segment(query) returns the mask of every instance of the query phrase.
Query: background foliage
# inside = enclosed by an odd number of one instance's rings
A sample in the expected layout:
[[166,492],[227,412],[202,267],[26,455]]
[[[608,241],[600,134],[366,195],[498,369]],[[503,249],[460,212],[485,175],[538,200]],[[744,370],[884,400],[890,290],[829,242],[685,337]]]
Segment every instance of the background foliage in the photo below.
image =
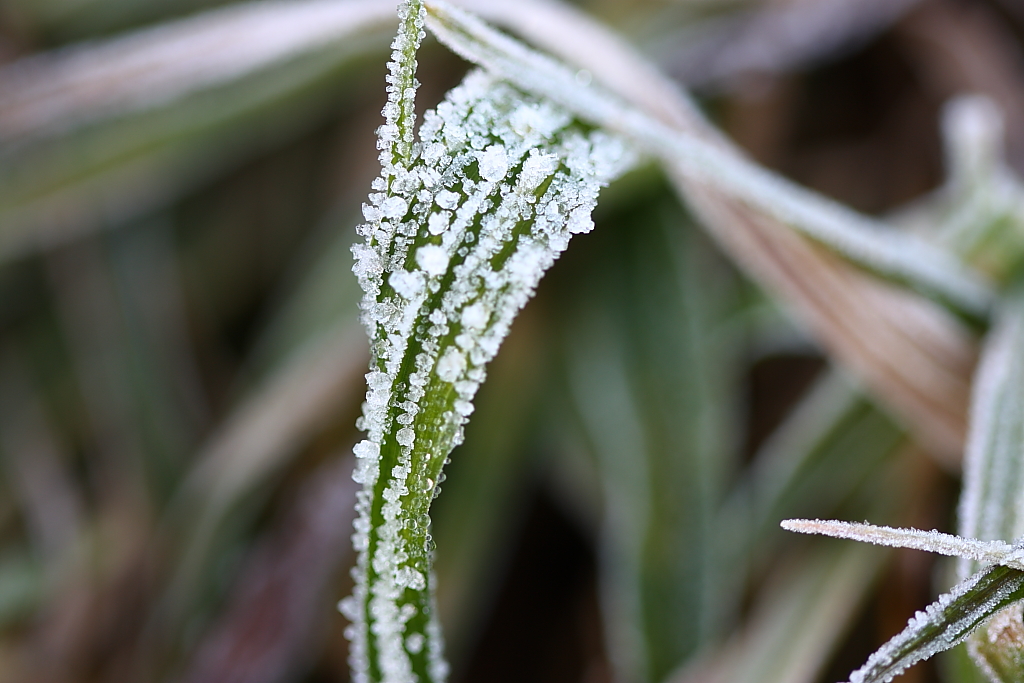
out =
[[[366,3],[357,35],[330,1],[268,5],[264,24],[247,14],[254,6],[184,0],[0,0],[0,681],[346,681],[345,623],[333,603],[350,591],[351,453],[368,355],[349,249],[366,191],[379,169],[374,146],[393,20]],[[906,436],[919,422],[902,420],[832,364],[792,309],[772,302],[715,244],[653,166],[635,171],[602,193],[592,234],[578,237],[517,322],[491,370],[433,511],[440,607],[456,681],[816,681],[842,678],[952,580],[952,565],[909,551],[885,551],[788,536],[776,527],[781,517],[832,517],[953,530],[960,469],[945,444],[962,437],[966,389],[933,442]],[[985,94],[1002,108],[1008,164],[1024,169],[1024,7],[1013,0],[594,0],[578,6],[611,26],[698,95],[710,118],[756,160],[859,210],[932,231],[962,204],[941,143],[942,105],[964,92]],[[420,55],[420,107],[434,105],[464,74],[466,65],[429,39]],[[957,652],[908,672],[919,679],[967,680],[973,675]],[[901,359],[906,350],[883,335],[877,353]]]

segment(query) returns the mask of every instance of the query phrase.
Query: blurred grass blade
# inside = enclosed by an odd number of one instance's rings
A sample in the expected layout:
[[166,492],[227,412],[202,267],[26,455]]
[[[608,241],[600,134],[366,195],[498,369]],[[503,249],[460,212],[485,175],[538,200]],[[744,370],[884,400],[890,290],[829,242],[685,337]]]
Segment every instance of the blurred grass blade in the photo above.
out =
[[551,99],[583,119],[629,137],[652,155],[670,163],[695,180],[708,182],[811,237],[868,270],[933,294],[971,316],[986,317],[993,295],[987,283],[945,251],[914,236],[897,232],[802,188],[704,140],[671,127],[625,103],[598,87],[580,85],[573,71],[499,33],[464,12],[441,1],[428,2],[428,26],[449,48],[531,93]]
[[1010,283],[1017,274],[1024,259],[1024,185],[1005,160],[1004,121],[997,105],[990,99],[980,96],[962,96],[948,103],[943,110],[943,128],[948,180],[935,200],[926,204],[934,220],[941,221],[943,242],[970,263],[1000,284]]
[[735,545],[756,557],[780,535],[776,527],[778,519],[800,515],[801,511],[837,509],[885,462],[893,457],[897,447],[906,441],[903,432],[855,390],[848,379],[835,370],[828,370],[762,446],[744,477],[733,492],[723,511],[727,526],[748,528],[745,540]]
[[916,6],[921,0],[804,0],[781,5],[766,3],[749,12],[737,12],[737,18],[715,18],[684,28],[685,41],[676,34],[674,44],[665,45],[667,70],[689,87],[714,91],[727,90],[745,77],[781,76],[788,73],[808,70],[831,59],[837,59],[883,33]]
[[[969,377],[974,361],[973,341],[960,324],[932,302],[870,276],[774,219],[708,182],[695,181],[688,171],[667,164],[675,186],[712,234],[750,276],[792,307],[822,344],[908,425],[915,437],[950,468],[958,461],[966,429],[964,417],[969,393]],[[531,2],[532,20],[519,20],[488,10],[552,52],[591,72],[595,79],[676,129],[729,150],[733,149],[700,115],[692,103],[629,47],[588,18],[563,6],[552,8],[549,3],[536,1]],[[580,85],[566,85],[568,92],[580,92]],[[561,39],[579,34],[587,40]]]
[[223,422],[197,454],[196,462],[164,516],[178,545],[167,586],[150,625],[154,632],[152,639],[166,641],[160,647],[173,646],[175,635],[198,601],[207,595],[200,583],[209,578],[210,568],[218,559],[217,550],[230,545],[225,537],[225,527],[254,493],[261,490],[273,474],[281,471],[292,456],[341,414],[352,388],[365,364],[367,352],[354,315],[347,325],[343,321],[299,347],[262,380]]
[[168,105],[188,95],[235,81],[253,72],[360,33],[394,26],[393,4],[386,0],[301,0],[297,2],[266,2],[235,5],[101,42],[63,48],[58,51],[34,55],[0,68],[0,144],[8,145],[41,136],[59,134],[100,119],[113,118]]
[[850,627],[858,608],[881,569],[887,553],[865,546],[851,545],[843,547],[819,548],[811,557],[801,556],[799,562],[786,562],[770,579],[743,630],[730,640],[721,651],[683,670],[669,679],[670,683],[812,683],[817,680],[838,642]]
[[[995,326],[987,339],[975,381],[971,417],[971,424],[965,457],[964,486],[959,509],[959,528],[962,535],[989,541],[1019,542],[1024,534],[1024,355],[1024,290],[1018,284],[1006,295]],[[970,640],[969,649],[976,664],[995,681],[1013,681],[1022,674],[1021,666],[1024,638],[1016,637],[1002,625],[1012,615],[1006,614],[1002,620],[995,618]],[[962,577],[978,569],[978,561],[972,558],[959,561],[958,571]]]
[[716,521],[723,585],[732,589],[722,597],[734,603],[738,611],[743,587],[760,576],[774,560],[773,552],[785,534],[778,526],[778,520],[809,513],[857,516],[866,514],[865,499],[874,498],[887,464],[900,457],[900,447],[908,443],[904,432],[853,388],[848,380],[836,371],[828,371],[763,445],[726,500]]
[[[962,536],[984,540],[1014,542],[1024,535],[1024,397],[1024,291],[1018,287],[1008,295],[999,313],[996,325],[987,338],[981,362],[976,376],[971,414],[971,426],[964,462],[964,486],[959,509],[959,531]],[[977,562],[963,562],[958,569],[962,578],[977,571]]]
[[380,0],[307,0],[295,3],[255,3],[218,10],[160,28],[29,58],[0,68],[0,260],[54,245],[82,232],[118,224],[164,205],[216,176],[223,169],[275,145],[330,113],[352,105],[353,99],[339,97],[339,92],[376,72],[358,59],[382,52],[394,21],[393,4]]
[[565,360],[569,376],[569,393],[600,475],[604,496],[602,565],[606,643],[622,680],[659,681],[716,636],[728,618],[723,600],[712,522],[736,458],[737,442],[730,427],[738,422],[738,379],[732,375],[741,346],[737,328],[727,325],[733,306],[734,284],[702,234],[696,231],[663,185],[663,193],[619,208],[612,216],[603,211],[603,231],[588,240],[590,270],[575,273],[565,304]]
[[307,666],[310,653],[309,644],[323,639],[327,614],[331,608],[332,585],[351,554],[349,539],[357,486],[351,481],[352,459],[338,457],[306,477],[282,519],[273,530],[258,541],[243,563],[244,568],[233,587],[226,607],[220,617],[204,635],[181,679],[182,683],[275,683],[292,679]]

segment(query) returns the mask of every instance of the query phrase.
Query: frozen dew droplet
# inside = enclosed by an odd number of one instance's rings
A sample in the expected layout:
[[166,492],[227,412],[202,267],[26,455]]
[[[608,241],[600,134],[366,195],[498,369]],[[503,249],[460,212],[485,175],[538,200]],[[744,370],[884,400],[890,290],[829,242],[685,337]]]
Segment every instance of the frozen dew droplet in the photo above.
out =
[[454,382],[461,374],[465,370],[466,364],[465,358],[461,352],[456,347],[452,346],[442,355],[437,364],[436,371],[438,377],[442,380],[448,382]]
[[451,216],[449,212],[445,211],[432,213],[428,219],[428,232],[433,235],[438,235],[444,232],[448,228]]
[[588,207],[580,207],[573,210],[570,214],[567,223],[567,227],[570,233],[577,234],[588,233],[593,230],[594,224],[589,211]]
[[408,210],[408,203],[404,198],[397,196],[391,196],[384,200],[381,206],[381,212],[386,217],[394,219],[399,219],[405,216]]
[[396,435],[396,439],[400,445],[407,447],[412,447],[415,440],[415,433],[413,429],[408,427],[404,427],[399,429]]
[[449,261],[449,257],[444,248],[438,245],[428,244],[417,249],[415,257],[417,263],[421,269],[431,276],[437,276],[443,274],[447,269]]
[[374,460],[379,457],[380,449],[379,444],[377,444],[368,440],[362,440],[353,447],[353,452],[356,458],[363,459],[370,459]]
[[459,198],[459,194],[448,190],[443,190],[437,194],[435,200],[438,206],[447,210],[453,210],[458,206]]
[[486,327],[488,320],[488,312],[486,306],[482,303],[478,302],[463,309],[461,316],[461,325],[469,330],[477,331],[482,330]]
[[389,278],[388,281],[391,286],[398,294],[407,299],[412,299],[422,293],[424,289],[424,279],[422,273],[415,272],[409,272],[402,270],[394,272]]
[[509,168],[509,160],[505,148],[500,145],[492,145],[478,155],[479,168],[480,176],[484,179],[491,182],[497,182],[504,178]]
[[553,154],[532,154],[523,162],[523,169],[519,181],[522,188],[528,191],[533,191],[545,180],[553,174],[558,166],[558,157]]
[[362,206],[362,211],[365,221],[372,222],[379,221],[381,217],[381,213],[380,209],[374,206],[364,203]]
[[409,653],[414,655],[421,652],[425,641],[424,635],[417,633],[413,633],[406,638],[406,648]]

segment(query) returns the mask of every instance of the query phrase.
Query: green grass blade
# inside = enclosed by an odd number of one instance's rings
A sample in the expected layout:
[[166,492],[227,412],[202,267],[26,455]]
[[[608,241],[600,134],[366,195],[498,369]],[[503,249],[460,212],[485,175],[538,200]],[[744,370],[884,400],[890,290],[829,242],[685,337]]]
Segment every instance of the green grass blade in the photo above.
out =
[[727,326],[736,294],[730,273],[667,192],[605,216],[601,231],[582,248],[590,267],[575,273],[563,307],[566,323],[565,361],[570,379],[568,390],[602,483],[604,502],[602,569],[607,646],[623,680],[659,681],[717,634],[724,621],[711,525],[737,452],[733,428],[738,421],[738,379],[733,374],[740,350],[739,329]]

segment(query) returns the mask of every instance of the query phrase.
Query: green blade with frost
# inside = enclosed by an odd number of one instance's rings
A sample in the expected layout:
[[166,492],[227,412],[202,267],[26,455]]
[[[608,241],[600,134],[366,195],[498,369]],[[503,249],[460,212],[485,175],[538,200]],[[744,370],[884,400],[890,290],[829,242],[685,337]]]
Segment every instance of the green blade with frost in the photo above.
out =
[[990,617],[1015,602],[1024,599],[1024,571],[1002,566],[995,566],[983,570],[963,581],[911,619],[906,629],[890,640],[871,656],[865,664],[850,676],[850,683],[884,683],[917,663],[963,642]]
[[440,550],[434,561],[438,584],[438,609],[445,628],[445,642],[454,670],[471,656],[505,574],[504,565],[509,556],[509,539],[515,537],[523,522],[531,490],[530,481],[540,453],[536,444],[538,419],[548,406],[550,340],[536,307],[527,309],[518,317],[500,353],[488,367],[488,378],[474,402],[473,420],[466,426],[466,441],[456,449],[438,482],[444,481],[444,495],[437,498],[431,510],[431,532]]
[[448,676],[434,600],[428,513],[445,460],[461,438],[477,390],[515,315],[532,295],[539,279],[576,233],[588,232],[599,188],[629,167],[632,157],[624,143],[604,133],[583,128],[561,109],[531,98],[481,72],[472,73],[424,118],[417,142],[414,129],[416,51],[423,36],[421,3],[403,3],[388,76],[389,97],[378,143],[383,170],[363,211],[367,222],[357,230],[366,242],[354,246],[355,270],[365,294],[361,309],[372,350],[367,396],[358,425],[368,436],[354,448],[358,461],[354,478],[363,484],[353,539],[358,555],[353,596],[342,601],[341,609],[350,620],[351,656],[355,681],[407,680],[442,681]]

